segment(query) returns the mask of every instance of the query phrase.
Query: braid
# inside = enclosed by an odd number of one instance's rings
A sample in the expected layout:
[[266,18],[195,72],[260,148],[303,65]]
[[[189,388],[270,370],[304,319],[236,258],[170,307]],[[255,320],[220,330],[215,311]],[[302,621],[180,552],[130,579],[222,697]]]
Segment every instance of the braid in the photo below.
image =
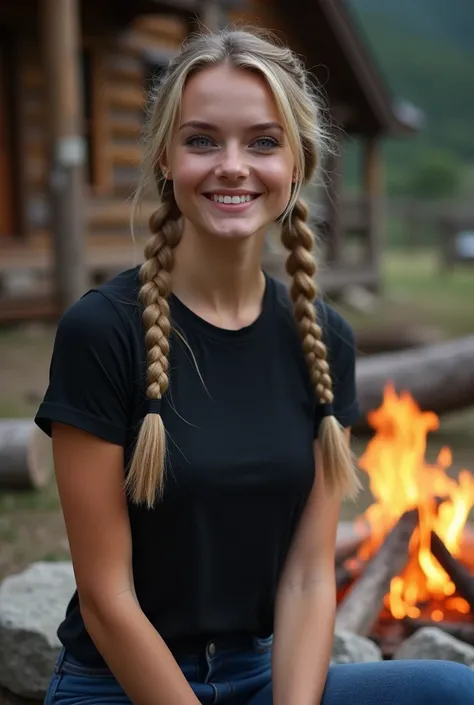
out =
[[[145,342],[147,353],[147,399],[162,399],[169,385],[169,340],[171,329],[168,299],[171,289],[171,273],[174,262],[174,249],[179,243],[181,238],[180,213],[174,198],[173,190],[171,184],[165,187],[161,204],[150,218],[150,229],[153,234],[145,248],[145,261],[140,269],[141,287],[139,296],[144,308],[142,318],[145,331]],[[138,503],[145,502],[149,508],[154,504],[157,492],[160,496],[163,490],[166,443],[165,438],[165,431],[161,415],[154,413],[147,413],[142,423],[130,468],[125,484],[134,502]]]
[[[292,278],[290,292],[294,307],[294,311],[310,376],[310,380],[319,403],[332,405],[334,397],[326,347],[323,341],[322,327],[317,323],[314,302],[317,292],[315,281],[316,263],[313,254],[314,236],[307,223],[308,209],[304,201],[298,198],[289,216],[283,221],[281,236],[284,247],[290,252],[286,265],[287,272]],[[319,440],[326,483],[330,490],[338,490],[349,496],[355,496],[359,488],[359,484],[355,470],[351,452],[337,419],[333,415],[324,417],[321,423]]]

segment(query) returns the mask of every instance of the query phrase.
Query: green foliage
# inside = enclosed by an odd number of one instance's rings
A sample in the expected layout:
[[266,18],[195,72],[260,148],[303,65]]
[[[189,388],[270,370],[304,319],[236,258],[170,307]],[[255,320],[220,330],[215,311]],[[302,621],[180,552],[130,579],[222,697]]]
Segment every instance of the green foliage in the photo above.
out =
[[439,151],[426,151],[418,163],[414,165],[410,179],[408,183],[409,190],[413,196],[426,200],[431,200],[450,197],[458,192],[460,185],[460,164],[455,155],[448,152]]
[[[474,3],[463,0],[400,0],[350,0],[349,5],[379,68],[393,94],[394,101],[407,99],[424,113],[425,125],[416,136],[400,140],[390,140],[385,146],[388,168],[387,178],[389,193],[407,193],[410,186],[420,178],[420,164],[436,161],[433,152],[443,152],[457,158],[458,178],[452,178],[452,184],[461,187],[465,171],[474,160],[474,49],[471,29],[474,25]],[[445,176],[450,169],[445,158],[442,170]],[[441,172],[437,165],[433,172]],[[441,176],[435,180],[441,183]]]

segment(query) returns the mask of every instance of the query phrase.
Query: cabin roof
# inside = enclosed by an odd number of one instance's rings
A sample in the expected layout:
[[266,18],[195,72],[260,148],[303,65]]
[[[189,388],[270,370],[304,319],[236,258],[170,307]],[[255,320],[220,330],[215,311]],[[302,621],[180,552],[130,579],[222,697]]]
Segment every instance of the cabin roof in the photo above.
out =
[[[370,50],[354,15],[349,9],[347,0],[277,0],[284,18],[284,26],[288,27],[287,38],[304,56],[308,67],[322,85],[332,107],[335,119],[343,124],[348,132],[372,135],[379,133],[401,135],[417,131],[422,125],[423,120],[421,112],[412,104],[395,99]],[[203,0],[114,0],[114,6],[133,16],[149,12],[178,13],[191,16],[198,12]],[[251,0],[219,0],[226,9],[244,5],[251,6]]]

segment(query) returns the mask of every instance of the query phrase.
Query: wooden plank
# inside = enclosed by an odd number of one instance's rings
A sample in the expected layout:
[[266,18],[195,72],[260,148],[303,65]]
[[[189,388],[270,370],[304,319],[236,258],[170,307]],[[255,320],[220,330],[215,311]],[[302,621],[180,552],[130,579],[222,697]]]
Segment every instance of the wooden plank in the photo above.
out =
[[126,139],[136,143],[139,139],[141,135],[143,124],[138,120],[134,121],[130,120],[121,120],[111,119],[108,125],[111,138]]
[[106,70],[107,76],[107,82],[114,83],[125,83],[129,82],[133,84],[141,84],[144,79],[144,75],[143,66],[137,62],[136,64],[128,65],[119,64],[112,67],[107,66]]
[[110,160],[112,165],[115,166],[138,167],[142,159],[142,148],[137,144],[122,144],[116,143],[110,145],[109,150]]
[[122,88],[114,86],[107,86],[107,93],[109,105],[113,108],[118,108],[126,110],[141,110],[144,112],[146,101],[146,95],[144,90],[140,87],[132,87]]
[[181,41],[185,38],[187,29],[185,24],[181,18],[156,14],[154,15],[147,15],[139,16],[133,23],[133,30],[152,32],[177,39]]

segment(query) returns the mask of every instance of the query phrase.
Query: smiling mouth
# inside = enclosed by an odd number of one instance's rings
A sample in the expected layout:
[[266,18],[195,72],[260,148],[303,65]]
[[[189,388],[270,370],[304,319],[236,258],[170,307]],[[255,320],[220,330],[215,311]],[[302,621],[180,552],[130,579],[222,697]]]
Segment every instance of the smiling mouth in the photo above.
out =
[[218,204],[231,205],[239,205],[243,204],[248,203],[257,199],[261,194],[251,193],[235,195],[215,193],[208,193],[204,194],[207,199],[212,201]]

